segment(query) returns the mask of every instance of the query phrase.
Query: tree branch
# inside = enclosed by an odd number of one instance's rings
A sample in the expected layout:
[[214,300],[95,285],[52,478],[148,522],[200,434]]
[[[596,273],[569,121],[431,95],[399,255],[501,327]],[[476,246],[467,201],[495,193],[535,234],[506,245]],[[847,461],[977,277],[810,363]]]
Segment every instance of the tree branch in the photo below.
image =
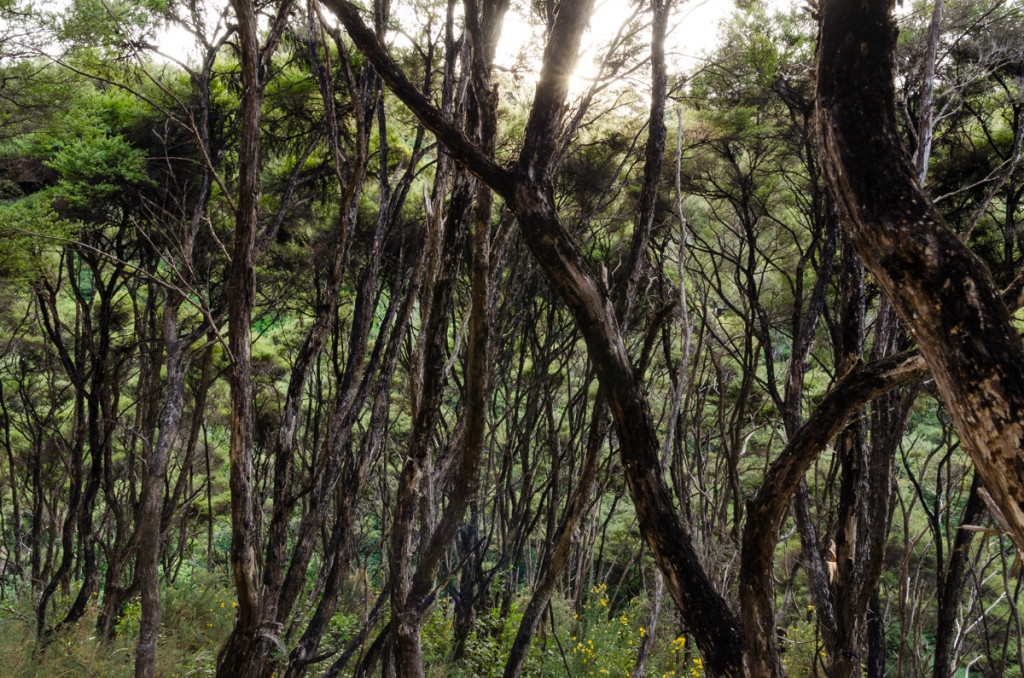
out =
[[512,173],[489,158],[469,140],[457,126],[443,115],[408,79],[373,32],[363,21],[356,6],[347,0],[321,0],[322,4],[335,14],[356,46],[368,59],[389,88],[436,137],[450,155],[504,198],[510,197],[514,181]]

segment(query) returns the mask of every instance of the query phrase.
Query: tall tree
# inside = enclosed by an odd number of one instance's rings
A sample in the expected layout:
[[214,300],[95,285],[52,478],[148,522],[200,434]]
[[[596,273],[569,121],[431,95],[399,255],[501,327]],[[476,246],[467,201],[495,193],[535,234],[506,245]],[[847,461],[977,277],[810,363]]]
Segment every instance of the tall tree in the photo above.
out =
[[954,234],[922,191],[899,137],[895,112],[894,59],[896,32],[892,1],[882,0],[861,3],[833,0],[822,3],[817,73],[818,130],[826,176],[844,219],[844,226],[867,265],[920,346],[964,444],[983,479],[989,509],[1020,548],[1024,548],[1024,480],[1021,452],[1024,435],[1024,350],[987,268]]
[[[231,399],[230,475],[232,528],[231,564],[238,600],[238,612],[234,628],[218,657],[218,676],[255,676],[260,667],[253,665],[248,649],[260,630],[262,602],[259,592],[259,570],[257,536],[259,502],[254,493],[253,466],[253,427],[254,423],[251,348],[251,324],[256,289],[255,269],[261,188],[260,181],[260,120],[269,64],[285,26],[292,3],[286,0],[279,6],[264,44],[259,43],[258,12],[251,0],[235,0],[233,4],[238,24],[241,99],[239,113],[238,181],[234,239],[227,285],[228,305]],[[262,629],[262,633],[272,633],[271,629]]]

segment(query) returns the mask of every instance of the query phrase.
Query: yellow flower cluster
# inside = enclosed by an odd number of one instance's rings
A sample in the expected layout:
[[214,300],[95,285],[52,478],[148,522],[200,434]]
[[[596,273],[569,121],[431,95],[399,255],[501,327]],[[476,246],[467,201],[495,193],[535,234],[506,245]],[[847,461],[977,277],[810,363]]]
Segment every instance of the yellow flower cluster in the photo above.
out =
[[[206,622],[206,627],[212,629],[217,617],[223,615],[224,618],[231,618],[234,614],[234,610],[238,605],[237,601],[231,600],[230,594],[225,591],[220,591],[210,586],[210,592],[214,592],[214,601],[211,603],[216,607],[208,607],[208,612],[212,614]],[[200,585],[198,590],[201,595],[206,592],[205,586]],[[213,638],[207,637],[208,643],[212,645],[215,642]],[[230,603],[230,608],[227,604]],[[223,609],[223,612],[219,611]]]
[[572,674],[581,678],[598,678],[602,676],[619,676],[629,678],[635,665],[637,647],[646,642],[652,642],[649,658],[649,675],[664,678],[681,678],[688,675],[694,678],[703,678],[705,670],[701,659],[690,659],[696,652],[685,654],[687,638],[681,635],[671,640],[661,640],[645,621],[644,603],[635,599],[622,608],[618,599],[613,604],[606,584],[597,584],[590,589],[577,614],[571,614],[574,634],[565,646],[571,653]]
[[[595,658],[595,653],[592,639],[588,640],[585,646],[582,641],[577,642],[572,651],[575,654],[579,654],[582,656],[584,663]],[[576,640],[575,635],[572,640]]]

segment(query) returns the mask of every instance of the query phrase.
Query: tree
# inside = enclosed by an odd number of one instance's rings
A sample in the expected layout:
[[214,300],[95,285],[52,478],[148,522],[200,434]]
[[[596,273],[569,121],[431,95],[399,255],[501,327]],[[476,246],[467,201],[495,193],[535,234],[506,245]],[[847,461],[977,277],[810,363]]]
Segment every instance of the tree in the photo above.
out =
[[[830,676],[882,675],[899,636],[898,675],[924,671],[933,635],[941,675],[983,643],[994,671],[1012,661],[1018,616],[1003,533],[985,527],[982,473],[976,484],[928,367],[938,348],[922,355],[859,254],[893,215],[856,197],[873,186],[842,163],[859,122],[844,118],[849,86],[816,100],[813,73],[851,78],[848,63],[809,67],[845,44],[824,39],[815,54],[811,14],[771,15],[762,3],[746,3],[724,27],[722,47],[685,80],[668,72],[663,52],[679,3],[639,4],[597,56],[600,75],[575,93],[570,78],[595,3],[583,0],[531,4],[527,19],[545,30],[537,87],[493,62],[505,3],[417,3],[413,9],[326,0],[342,27],[319,6],[237,2],[220,16],[233,27],[215,31],[198,3],[176,7],[202,44],[201,61],[161,65],[145,59],[147,14],[79,2],[63,36],[83,36],[55,67],[73,92],[102,92],[102,105],[26,116],[17,106],[37,94],[26,84],[9,103],[11,139],[0,141],[1,227],[29,245],[22,254],[0,253],[0,275],[17,274],[0,310],[0,421],[3,587],[25,573],[47,630],[70,627],[96,604],[99,643],[121,645],[138,618],[137,673],[159,672],[155,642],[178,622],[160,607],[188,599],[175,582],[217,580],[200,570],[230,564],[239,607],[202,606],[228,637],[217,668],[224,675],[425,675],[438,670],[514,675],[597,668],[563,644],[612,626],[622,646],[613,668],[639,676],[697,658],[722,675],[776,675],[822,665]],[[1021,303],[1019,165],[1021,131],[1015,57],[964,36],[976,22],[1014,16],[1016,3],[950,0],[903,14],[903,40],[888,35],[890,91],[858,95],[895,101],[886,128],[919,152],[891,176],[933,196],[957,231],[997,270],[1007,309]],[[882,275],[906,275],[896,246],[881,259]],[[667,149],[666,113],[678,109],[675,149]],[[918,304],[943,293],[908,280]],[[4,66],[8,94],[26,71]],[[644,639],[625,649],[631,627]]]
[[[855,7],[853,3],[839,1],[823,3],[817,77],[818,127],[826,174],[854,244],[917,341],[937,383],[964,443],[984,481],[989,509],[1019,546],[1024,549],[1024,475],[1020,471],[1020,454],[1024,425],[1017,414],[1024,403],[1024,387],[1018,376],[1024,368],[1024,350],[986,267],[955,236],[918,186],[897,132],[893,80],[895,36],[891,2],[874,2]],[[860,87],[861,82],[877,83],[871,88]]]
[[[433,130],[452,154],[506,198],[534,246],[532,251],[575,315],[610,399],[623,451],[624,466],[644,534],[661,567],[677,604],[691,619],[712,668],[728,675],[743,672],[734,639],[739,638],[739,625],[709,584],[675,515],[666,487],[657,475],[657,445],[648,406],[623,349],[621,335],[601,289],[587,269],[573,243],[559,223],[543,184],[548,175],[554,127],[558,122],[566,86],[565,77],[578,43],[581,23],[590,10],[586,3],[563,4],[557,13],[515,175],[492,164],[412,89],[376,40],[363,27],[354,6],[334,0],[328,3],[395,93]],[[969,265],[973,257],[949,237],[942,236],[943,251],[909,250],[905,259],[894,258],[913,242],[884,240],[874,259],[864,252],[866,230],[850,233],[870,266],[885,254],[889,278],[879,279],[906,321],[912,298],[924,305],[949,270],[934,267],[927,257],[951,256],[982,300],[972,321],[963,321],[941,307],[924,318],[934,323],[944,312],[944,328],[911,324],[916,336],[928,328],[924,355],[946,341],[944,390],[954,376],[974,386],[973,403],[959,406],[962,427],[973,417],[983,417],[971,432],[977,445],[988,440],[996,447],[978,457],[979,465],[995,461],[1004,471],[993,490],[1002,510],[1019,511],[1010,500],[1020,491],[1019,476],[1012,469],[1021,424],[1000,403],[1015,402],[1016,387],[999,376],[997,365],[1004,359],[1019,366],[1020,344],[1010,330],[1008,315],[983,270]],[[889,113],[884,157],[893,159],[889,172],[901,168],[895,126],[891,53],[895,36],[888,14],[892,4],[876,3],[866,25],[865,45],[886,53],[852,60],[843,28],[860,15],[841,2],[823,7],[818,76],[819,127],[833,189],[845,219],[854,219],[855,209],[868,210],[866,189],[853,182],[868,180],[870,163],[850,148],[864,149],[865,133],[850,111],[866,114],[865,101],[870,101],[874,116]],[[779,672],[772,615],[745,617],[748,669],[756,676]],[[982,384],[952,363],[959,355],[947,332],[956,327],[963,338],[981,332],[964,345],[1000,351],[984,370],[971,372],[1005,391],[993,401],[980,394]],[[902,277],[904,297],[895,298],[892,280],[901,268],[934,275],[928,289]],[[927,203],[891,192],[893,185],[920,195],[915,182],[893,182],[899,173],[886,177],[888,192],[895,205],[922,207]],[[868,70],[879,88],[863,93],[858,65]],[[848,165],[841,174],[837,156],[861,171],[851,177]],[[879,215],[891,224],[893,215],[879,206]],[[845,144],[835,140],[840,132],[851,135]],[[931,238],[942,231],[922,226]],[[996,431],[996,420],[1009,430]],[[959,294],[946,285],[947,295]],[[877,277],[884,269],[872,268]],[[771,474],[763,487],[770,487]]]

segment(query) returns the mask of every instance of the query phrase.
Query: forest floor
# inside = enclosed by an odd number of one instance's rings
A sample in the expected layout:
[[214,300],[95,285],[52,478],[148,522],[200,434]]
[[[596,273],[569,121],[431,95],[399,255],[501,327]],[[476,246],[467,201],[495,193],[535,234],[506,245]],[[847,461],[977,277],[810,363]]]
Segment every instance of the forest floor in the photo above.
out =
[[[604,585],[596,585],[577,609],[570,600],[554,599],[543,630],[538,634],[522,675],[533,678],[549,676],[629,676],[649,623],[649,605],[643,598],[616,605]],[[3,675],[11,678],[118,677],[133,676],[134,652],[140,614],[137,601],[128,605],[112,639],[97,639],[95,624],[99,606],[95,603],[79,623],[56,633],[43,649],[36,646],[33,595],[12,596],[8,591],[7,604],[0,611],[0,665]],[[235,603],[232,585],[226,574],[198,569],[163,589],[163,627],[158,647],[157,675],[169,677],[214,676],[217,654],[233,625]],[[523,599],[513,602],[510,613],[502,619],[496,607],[477,619],[459,660],[451,658],[454,607],[451,600],[441,596],[423,633],[428,678],[459,678],[500,676],[519,621]],[[664,606],[648,661],[647,677],[704,676],[702,660],[685,635],[677,635],[678,621]],[[352,597],[348,606],[333,617],[325,646],[338,647],[359,630],[362,604]],[[792,628],[787,661],[791,669],[812,661],[816,646],[812,623],[805,628]],[[51,618],[58,619],[62,608],[70,605],[71,595],[56,595]],[[327,662],[310,670],[312,676],[327,668]]]

